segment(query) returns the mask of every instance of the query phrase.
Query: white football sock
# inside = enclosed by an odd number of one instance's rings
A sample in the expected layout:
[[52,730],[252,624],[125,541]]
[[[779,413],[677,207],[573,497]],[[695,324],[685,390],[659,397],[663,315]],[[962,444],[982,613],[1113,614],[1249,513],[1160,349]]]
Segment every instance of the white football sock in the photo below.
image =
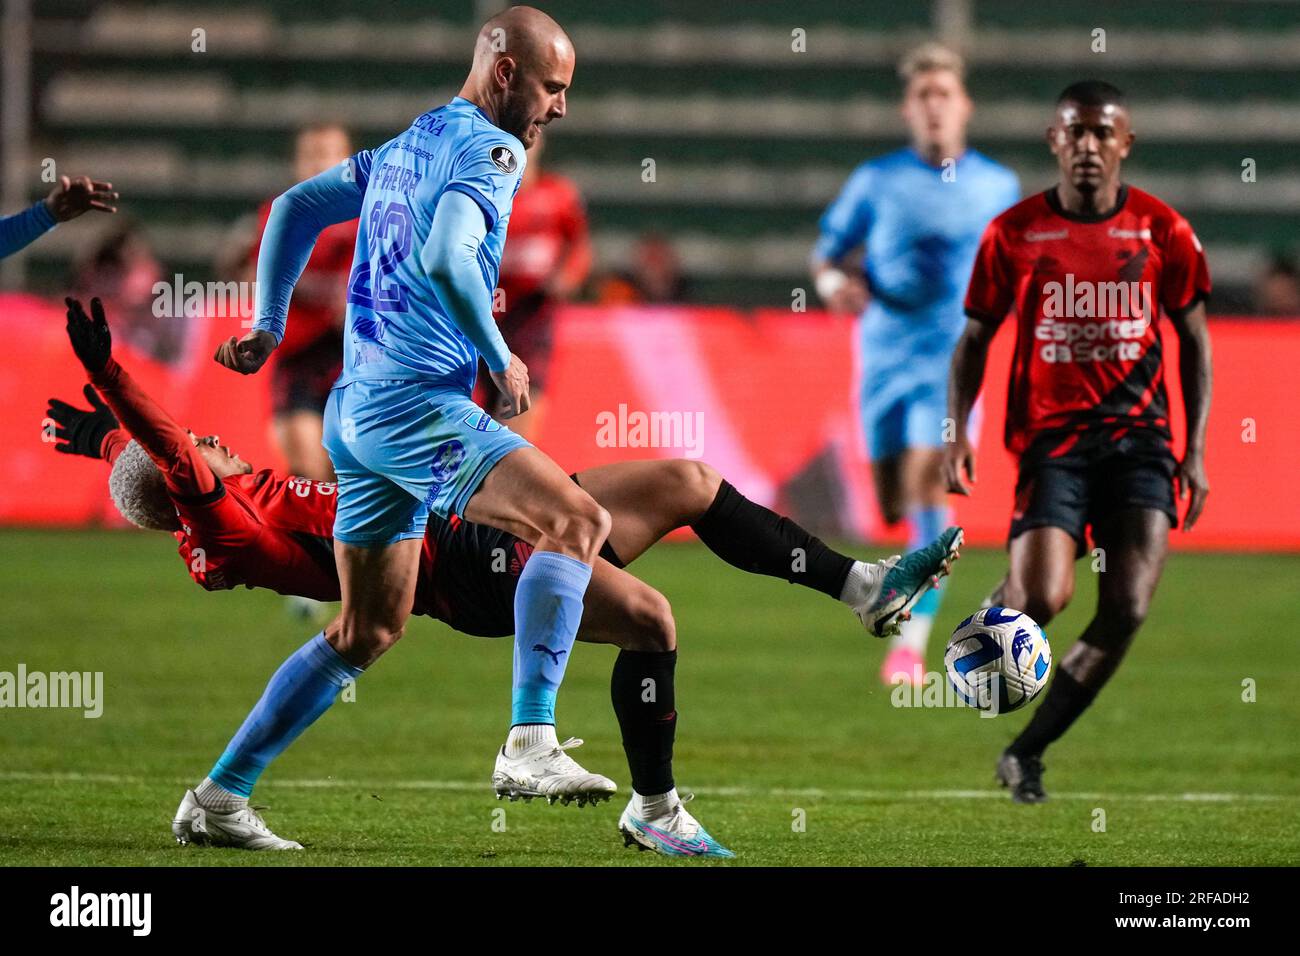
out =
[[890,651],[905,647],[914,651],[920,656],[924,657],[934,619],[934,615],[914,613],[910,619],[901,623],[901,631],[890,640]]
[[855,560],[846,578],[839,600],[851,607],[858,607],[868,603],[878,593],[885,570],[877,563],[869,563]]
[[633,790],[631,813],[643,819],[653,819],[657,817],[666,815],[675,803],[679,801],[678,792],[674,788],[666,793],[655,795],[643,795]]
[[204,809],[220,812],[232,812],[248,807],[248,799],[233,793],[220,786],[209,777],[205,777],[201,784],[194,790],[198,802]]
[[511,727],[505,747],[506,756],[516,757],[525,750],[539,743],[545,742],[555,745],[559,745],[554,725],[546,724],[519,724]]

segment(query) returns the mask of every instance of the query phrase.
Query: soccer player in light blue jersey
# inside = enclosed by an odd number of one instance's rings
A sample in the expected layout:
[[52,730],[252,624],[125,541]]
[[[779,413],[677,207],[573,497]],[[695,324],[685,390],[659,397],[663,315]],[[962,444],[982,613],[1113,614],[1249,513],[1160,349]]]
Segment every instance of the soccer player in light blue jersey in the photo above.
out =
[[[901,112],[911,132],[912,145],[859,165],[823,216],[811,264],[816,289],[829,308],[861,315],[856,336],[862,422],[882,516],[888,525],[909,518],[911,548],[931,540],[951,523],[942,468],[947,377],[952,352],[964,326],[963,299],[981,234],[991,219],[1020,198],[1015,174],[966,146],[966,128],[973,106],[964,86],[962,58],[942,45],[929,43],[908,54],[899,68],[905,88]],[[881,672],[882,681],[921,680],[926,643],[939,602],[939,591],[931,590],[917,604],[892,641]],[[862,258],[851,257],[861,247]]]
[[575,60],[572,44],[557,22],[532,7],[513,7],[486,22],[478,34],[471,72],[456,99],[419,117],[396,138],[290,190],[275,202],[259,254],[257,319],[252,333],[222,344],[216,360],[247,375],[261,367],[282,336],[289,298],[319,232],[329,224],[361,216],[348,297],[343,369],[327,405],[323,440],[339,479],[334,538],[343,605],[340,618],[284,662],[208,777],[180,805],[173,828],[179,841],[203,841],[206,813],[245,814],[247,835],[227,827],[222,841],[252,848],[293,849],[299,845],[275,836],[246,804],[263,768],[328,708],[338,693],[400,638],[411,609],[429,512],[501,528],[536,545],[518,581],[515,600],[516,636],[511,728],[492,777],[498,796],[592,801],[611,797],[614,782],[586,771],[564,752],[582,741],[557,742],[554,701],[575,640],[591,571],[610,528],[610,515],[547,457],[470,401],[480,354],[515,415],[529,408],[527,369],[508,349],[493,320],[491,300],[513,200],[525,163],[525,150],[548,122],[563,117]]
[[111,183],[92,180],[88,177],[75,177],[63,176],[47,197],[20,213],[0,218],[0,258],[4,258],[21,250],[61,222],[69,221],[91,210],[113,213],[117,211],[115,204],[120,195],[112,189]]

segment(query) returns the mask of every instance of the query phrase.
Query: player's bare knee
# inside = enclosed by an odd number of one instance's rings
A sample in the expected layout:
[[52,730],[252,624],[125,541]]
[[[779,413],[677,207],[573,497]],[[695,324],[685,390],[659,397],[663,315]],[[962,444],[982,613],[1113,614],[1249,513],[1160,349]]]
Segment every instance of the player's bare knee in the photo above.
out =
[[405,624],[344,617],[339,628],[340,651],[345,647],[350,652],[347,656],[359,654],[367,655],[371,659],[385,652],[401,639],[405,631]]
[[716,498],[723,479],[720,473],[706,462],[688,459],[675,459],[669,465],[674,502],[678,503],[684,512],[692,516],[703,514]]
[[647,652],[666,652],[676,649],[675,620],[670,603],[666,597],[654,589],[646,588],[637,596],[632,614],[637,645],[636,650]]
[[558,537],[561,542],[589,562],[594,561],[610,531],[612,526],[612,519],[609,512],[588,496],[577,509],[565,518],[561,532]]
[[[1024,602],[1020,605],[1013,604],[1008,600],[1007,605],[1022,611],[1028,615],[1041,626],[1045,625],[1066,609],[1073,597],[1073,583],[1068,580],[1054,582],[1050,581],[1039,582],[1031,589],[1017,589],[1021,592],[1015,596]],[[1013,588],[1004,589],[1004,595],[1007,591],[1018,590]]]

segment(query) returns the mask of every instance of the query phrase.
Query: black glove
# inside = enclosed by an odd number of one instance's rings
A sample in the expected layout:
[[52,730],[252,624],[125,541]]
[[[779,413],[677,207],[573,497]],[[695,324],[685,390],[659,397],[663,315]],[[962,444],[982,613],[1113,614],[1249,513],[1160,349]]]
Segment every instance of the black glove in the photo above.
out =
[[106,434],[119,427],[119,423],[112,411],[102,400],[92,385],[87,384],[82,391],[93,408],[89,411],[79,409],[56,398],[49,399],[46,416],[57,424],[54,434],[59,443],[54,446],[56,451],[68,454],[75,454],[97,459],[101,458],[101,447]]
[[90,300],[93,319],[87,316],[79,300],[65,297],[67,308],[67,332],[74,352],[88,372],[95,373],[101,371],[105,366],[111,354],[111,336],[101,302],[97,297]]

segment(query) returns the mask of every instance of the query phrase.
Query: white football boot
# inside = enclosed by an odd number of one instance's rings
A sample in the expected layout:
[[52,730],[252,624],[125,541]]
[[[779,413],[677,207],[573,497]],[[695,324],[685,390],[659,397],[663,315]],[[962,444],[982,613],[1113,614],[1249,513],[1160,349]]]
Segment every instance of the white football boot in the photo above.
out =
[[650,850],[667,856],[708,856],[732,859],[736,854],[717,842],[683,806],[693,798],[693,793],[679,799],[673,790],[671,800],[655,816],[642,816],[639,812],[635,795],[619,819],[619,830],[623,835],[626,846],[637,846],[638,850]]
[[508,796],[512,802],[521,798],[528,802],[535,797],[545,797],[552,805],[557,799],[566,805],[575,800],[581,806],[610,799],[617,789],[613,781],[598,774],[590,773],[564,752],[583,744],[582,739],[570,738],[561,744],[545,740],[526,748],[514,757],[508,756],[503,746],[498,753],[492,783],[498,799]]
[[279,837],[272,832],[253,807],[246,806],[230,812],[211,810],[200,805],[193,790],[187,790],[172,822],[172,831],[179,844],[209,845],[254,850],[302,850],[302,844]]

